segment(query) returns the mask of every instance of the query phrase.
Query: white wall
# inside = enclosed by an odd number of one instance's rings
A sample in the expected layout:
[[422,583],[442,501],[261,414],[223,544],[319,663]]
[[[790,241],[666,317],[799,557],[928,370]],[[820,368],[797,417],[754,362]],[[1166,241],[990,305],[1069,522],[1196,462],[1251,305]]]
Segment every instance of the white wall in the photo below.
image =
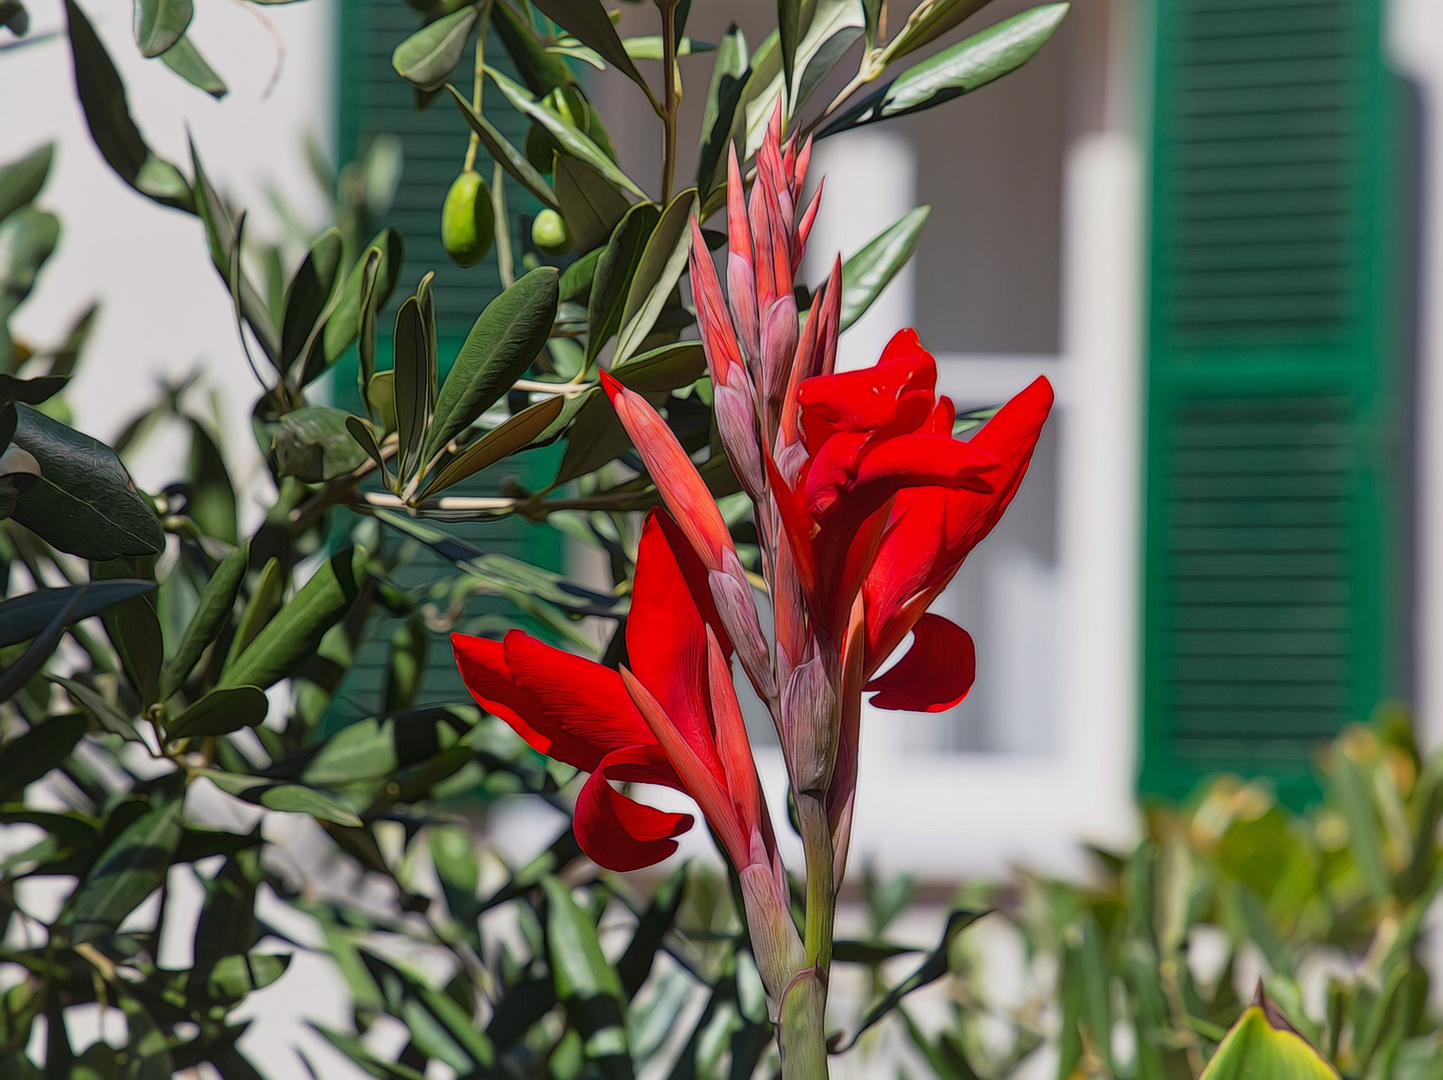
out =
[[[78,427],[102,438],[113,437],[131,416],[153,398],[159,377],[180,378],[199,367],[205,384],[218,391],[225,436],[241,483],[260,467],[249,429],[249,410],[259,391],[239,346],[226,287],[210,265],[197,217],[156,205],[128,188],[105,164],[92,143],[74,89],[62,4],[57,0],[28,0],[32,36],[59,29],[62,37],[0,55],[0,161],[11,160],[47,140],[58,140],[56,159],[40,204],[62,218],[61,242],[15,323],[16,333],[43,346],[56,344],[77,314],[94,298],[102,303],[101,318],[69,395]],[[279,236],[279,227],[263,196],[267,184],[281,190],[307,224],[319,224],[325,209],[306,163],[303,139],[311,131],[331,146],[335,113],[333,53],[335,10],[330,0],[264,7],[211,0],[196,5],[191,39],[231,87],[221,102],[188,85],[160,62],[142,58],[131,35],[132,0],[80,0],[127,84],[131,111],[151,147],[189,172],[188,128],[214,183],[240,206],[253,210],[252,225],[259,235]],[[141,460],[137,479],[145,487],[174,479],[176,465],[156,452]]]

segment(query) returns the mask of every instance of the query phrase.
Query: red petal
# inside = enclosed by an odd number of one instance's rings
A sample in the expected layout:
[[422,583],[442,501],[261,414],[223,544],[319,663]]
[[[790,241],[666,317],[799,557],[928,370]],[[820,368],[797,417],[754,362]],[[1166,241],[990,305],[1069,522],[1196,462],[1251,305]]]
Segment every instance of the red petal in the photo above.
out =
[[897,351],[889,345],[888,350],[897,354],[871,367],[814,377],[800,384],[797,391],[803,433],[808,450],[815,453],[822,441],[837,431],[872,431],[888,426],[896,417],[899,403],[908,392],[924,392],[930,400],[936,381],[936,362],[926,350]]
[[598,865],[617,872],[635,871],[666,859],[677,849],[675,838],[690,829],[694,820],[690,814],[663,812],[618,793],[608,780],[661,783],[678,787],[665,755],[658,746],[637,746],[608,753],[588,779],[578,797],[572,826],[580,848]]
[[642,458],[653,481],[693,547],[709,569],[721,569],[721,550],[734,545],[719,509],[696,468],[665,421],[642,396],[627,389],[603,371],[600,376],[603,387]]
[[903,658],[887,671],[867,683],[864,690],[877,692],[871,701],[875,707],[891,710],[937,712],[951,708],[965,698],[975,680],[976,666],[975,646],[969,634],[959,626],[936,614],[926,613],[913,626],[913,644]]
[[501,642],[453,633],[453,651],[464,683],[481,706],[510,725],[535,750],[584,770],[591,771],[608,752],[638,744],[655,744],[651,731],[636,709],[615,671],[545,644],[518,630],[511,630]]
[[[673,726],[719,783],[725,785],[725,774],[715,748],[709,716],[706,673],[708,664],[705,625],[696,599],[697,591],[682,567],[682,552],[690,553],[683,544],[672,546],[662,516],[650,515],[644,525],[633,582],[631,610],[627,627],[627,650],[631,671],[655,698]],[[699,586],[709,597],[709,589],[703,571]],[[693,575],[701,571],[699,566],[693,566]]]

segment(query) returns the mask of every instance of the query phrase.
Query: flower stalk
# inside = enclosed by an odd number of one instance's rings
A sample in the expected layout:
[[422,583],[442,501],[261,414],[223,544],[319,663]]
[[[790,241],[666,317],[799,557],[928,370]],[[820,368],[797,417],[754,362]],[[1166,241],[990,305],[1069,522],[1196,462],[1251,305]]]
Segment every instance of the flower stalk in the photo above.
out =
[[[779,109],[757,154],[755,180],[747,192],[734,148],[728,167],[726,293],[696,221],[692,221],[691,282],[723,450],[753,505],[757,548],[741,552],[696,465],[651,402],[603,373],[600,381],[662,498],[642,529],[626,630],[627,664],[618,671],[575,657],[512,630],[501,642],[454,636],[458,666],[475,698],[539,750],[591,774],[579,793],[573,827],[583,852],[612,871],[638,870],[670,856],[694,818],[640,804],[613,785],[640,782],[677,788],[695,801],[741,883],[751,947],[776,1020],[783,1080],[820,1080],[828,1075],[825,1019],[837,898],[846,865],[857,780],[863,697],[880,709],[940,712],[965,698],[975,673],[975,649],[965,630],[927,610],[1003,512],[1021,482],[1053,397],[1045,378],[1021,392],[969,441],[955,438],[953,404],[935,395],[936,363],[911,330],[898,332],[874,367],[836,372],[842,285],[839,259],[801,322],[795,283],[821,194],[802,207],[811,142],[784,141]],[[792,921],[790,890],[735,691],[738,676],[748,680],[774,717],[798,818],[805,863],[803,926]],[[753,592],[758,573],[770,597],[774,623],[766,633]],[[671,7],[663,6],[664,43],[672,43]]]

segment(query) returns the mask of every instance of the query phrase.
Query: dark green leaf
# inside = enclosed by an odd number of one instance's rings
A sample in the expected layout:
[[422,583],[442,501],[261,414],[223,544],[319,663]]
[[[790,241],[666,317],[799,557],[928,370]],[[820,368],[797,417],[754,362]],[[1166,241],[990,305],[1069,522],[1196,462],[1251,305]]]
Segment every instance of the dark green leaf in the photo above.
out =
[[555,189],[561,213],[578,252],[585,254],[605,243],[631,204],[613,184],[588,165],[567,155],[557,156],[555,167]]
[[319,819],[351,827],[358,827],[362,824],[354,810],[332,795],[294,783],[273,783],[264,779],[215,769],[201,769],[196,774],[204,776],[222,790],[246,801],[275,811],[308,814]]
[[220,686],[258,686],[263,689],[292,674],[313,655],[326,631],[343,617],[356,597],[364,577],[367,555],[364,547],[345,548],[328,559],[223,673]]
[[42,589],[10,598],[0,604],[0,648],[15,644],[42,633],[55,615],[78,597],[78,603],[70,612],[70,622],[77,622],[99,614],[107,608],[128,598],[152,591],[157,587],[154,582],[135,579],[115,579],[55,589]]
[[394,387],[399,446],[396,458],[398,477],[403,484],[416,470],[421,459],[422,441],[426,435],[427,406],[429,397],[426,379],[428,368],[427,357],[432,346],[420,301],[417,297],[410,297],[402,305],[397,316],[394,341]]
[[45,184],[53,158],[55,144],[51,142],[38,147],[20,158],[0,168],[0,221],[34,200]]
[[1067,13],[1068,3],[1039,6],[1006,20],[943,51],[907,71],[826,126],[818,137],[825,137],[860,126],[921,111],[977,89],[1019,68],[1041,48]]
[[155,155],[148,147],[130,115],[124,86],[114,65],[89,21],[74,0],[65,0],[77,92],[95,144],[111,168],[127,183],[143,194],[162,204],[193,212],[195,208],[189,184],[173,164]]
[[559,282],[559,301],[563,303],[572,300],[579,300],[588,294],[600,259],[604,249],[597,248],[571,263],[562,271]]
[[0,224],[0,305],[4,305],[3,310],[12,310],[30,294],[40,269],[54,251],[60,236],[60,222],[55,215],[28,206],[13,213]]
[[272,556],[262,567],[238,624],[226,657],[224,668],[228,669],[258,635],[280,609],[284,584],[278,559]]
[[582,1037],[587,1058],[601,1062],[604,1074],[630,1076],[631,1070],[624,1019],[623,991],[620,977],[604,956],[593,919],[575,903],[570,888],[554,876],[547,875],[540,881],[546,897],[546,942],[556,994],[566,1006],[568,1017]]
[[701,128],[702,135],[697,174],[697,186],[703,201],[724,182],[728,147],[744,137],[745,110],[738,107],[750,75],[746,39],[740,28],[733,25],[722,40],[714,65]]
[[27,786],[42,777],[63,762],[86,731],[87,720],[81,713],[70,713],[52,716],[0,747],[0,802],[16,801]]
[[418,613],[398,626],[391,637],[383,699],[384,713],[391,714],[403,712],[414,707],[426,668],[426,658],[430,635],[423,619]]
[[394,721],[370,718],[350,724],[325,742],[305,769],[302,778],[309,785],[335,786],[386,777],[395,771],[398,764],[394,739]]
[[637,350],[650,332],[686,267],[692,241],[690,220],[697,207],[696,189],[687,189],[676,196],[666,208],[648,239],[629,287],[612,364],[619,367]]
[[174,72],[185,80],[218,100],[223,99],[228,92],[228,87],[221,77],[203,57],[188,36],[183,36],[161,55],[161,60]]
[[886,994],[881,1001],[867,1010],[857,1029],[837,1052],[841,1053],[851,1048],[865,1031],[882,1019],[896,1007],[906,995],[943,977],[948,972],[948,958],[951,945],[955,937],[989,912],[955,910],[949,915],[940,943],[909,976]]
[[50,680],[63,687],[73,702],[92,716],[101,727],[131,742],[142,742],[130,719],[114,707],[98,692],[85,684],[62,677],[50,676]]
[[142,55],[151,58],[162,55],[178,42],[189,26],[193,16],[192,0],[134,0],[134,35]]
[[640,197],[645,197],[644,193],[587,134],[575,125],[532,99],[523,88],[502,74],[488,67],[487,72],[512,106],[546,130],[564,152],[586,163],[610,181]]
[[[561,208],[556,192],[525,155],[512,144],[481,115],[473,110],[469,102],[453,87],[448,87],[459,109],[469,125],[476,133],[494,161],[546,206],[560,213]],[[497,10],[505,6],[504,0],[499,0]]]
[[558,275],[554,268],[540,267],[526,274],[487,306],[476,321],[463,344],[437,400],[434,420],[422,458],[428,461],[500,398],[535,359],[548,338],[557,309]]
[[628,451],[631,447],[631,439],[604,393],[597,388],[583,400],[568,430],[566,449],[552,485],[559,485],[592,472]]
[[36,457],[43,471],[40,481],[18,501],[14,517],[57,548],[93,561],[156,554],[164,548],[164,535],[151,504],[138,492],[118,456],[107,446],[23,404],[16,404],[18,423],[13,441]]
[[130,912],[162,885],[183,831],[181,818],[182,802],[177,799],[151,809],[126,827],[104,852],[77,891],[71,926],[71,941],[76,944],[94,941],[112,934]]
[[268,700],[261,690],[253,686],[235,686],[213,690],[178,716],[168,726],[167,736],[169,740],[221,735],[247,727],[257,727],[266,717],[268,710]]
[[[357,337],[360,328],[361,306],[364,294],[362,275],[367,256],[375,252],[379,257],[374,269],[374,303],[377,310],[384,307],[400,274],[404,259],[404,238],[398,229],[388,227],[376,236],[348,274],[338,303],[326,322],[322,339],[323,346],[322,363],[312,366],[309,362],[302,378],[303,384],[311,381],[337,360]],[[374,357],[374,343],[370,354]]]
[[796,57],[801,31],[800,25],[803,0],[777,0],[777,22],[782,60],[782,70],[788,94],[796,78]]
[[647,909],[643,914],[626,950],[615,966],[625,1000],[632,1000],[650,974],[655,956],[665,935],[672,927],[684,897],[688,867],[684,863],[658,886]]
[[329,480],[352,472],[367,460],[367,452],[351,437],[346,422],[355,418],[346,411],[325,406],[307,406],[285,415],[276,433],[274,446],[277,470],[280,476],[293,476],[310,483]]
[[565,29],[644,90],[652,98],[650,89],[625,49],[603,5],[600,0],[533,0],[535,6],[554,22]]
[[318,323],[330,303],[338,282],[344,245],[339,230],[333,228],[322,234],[314,243],[287,288],[284,304],[284,316],[281,333],[280,370],[286,371],[312,344]]
[[137,999],[128,995],[120,995],[119,1003],[127,1024],[124,1064],[120,1074],[121,1080],[172,1080],[176,1070],[170,1051],[170,1043],[165,1032],[152,1015]]
[[885,47],[880,62],[883,67],[895,60],[935,40],[981,9],[990,0],[924,0],[909,16],[903,28]]
[[930,214],[930,206],[921,206],[910,211],[886,229],[843,263],[840,329],[845,330],[862,317],[913,254],[923,228]]
[[[8,29],[17,37],[24,37],[29,28],[29,20],[28,11],[19,0],[0,0],[0,25]],[[7,1059],[0,1057],[0,1063]]]
[[669,344],[630,358],[624,363],[611,369],[611,375],[628,388],[643,393],[665,392],[688,386],[707,373],[704,349],[699,341],[689,340]]
[[[102,612],[102,621],[107,634],[121,661],[124,672],[144,707],[156,700],[164,657],[164,643],[154,594],[141,594],[122,601]],[[152,573],[150,569],[128,559],[92,565],[92,576],[97,579],[134,578],[139,573]]]
[[506,0],[500,0],[492,5],[491,20],[523,80],[534,95],[541,97],[557,87],[574,84],[575,78],[562,58],[548,51],[533,30],[529,20],[517,15]]
[[207,993],[211,999],[226,1002],[238,1001],[254,990],[261,989],[278,980],[287,970],[291,957],[286,955],[246,953],[222,958],[211,969],[207,983]]
[[560,416],[566,399],[557,394],[525,409],[470,444],[445,466],[430,482],[418,498],[422,501],[527,447]]
[[389,483],[389,477],[385,470],[383,453],[374,430],[369,422],[357,416],[348,416],[345,422],[347,430],[355,441],[382,472]]
[[445,84],[462,57],[465,47],[478,18],[478,8],[473,5],[468,5],[428,24],[400,43],[393,52],[392,65],[396,72],[422,91],[436,90]]
[[185,512],[207,536],[232,544],[237,543],[237,514],[235,490],[226,467],[224,456],[207,426],[193,417],[189,424],[191,432],[191,449],[188,478],[190,485]]
[[807,48],[804,57],[805,64],[797,84],[792,111],[796,112],[806,105],[817,88],[823,84],[835,67],[864,33],[864,26],[858,23],[855,3],[847,0],[841,3],[820,4],[808,34]]
[[44,628],[22,655],[0,673],[0,702],[7,701],[17,693],[41,668],[53,652],[71,621],[74,611],[78,609],[84,591],[71,596],[63,606],[56,610]]
[[617,226],[597,265],[588,305],[588,335],[586,357],[588,363],[593,362],[606,342],[619,327],[630,286],[648,241],[661,216],[659,208],[653,203],[641,203],[631,208]]

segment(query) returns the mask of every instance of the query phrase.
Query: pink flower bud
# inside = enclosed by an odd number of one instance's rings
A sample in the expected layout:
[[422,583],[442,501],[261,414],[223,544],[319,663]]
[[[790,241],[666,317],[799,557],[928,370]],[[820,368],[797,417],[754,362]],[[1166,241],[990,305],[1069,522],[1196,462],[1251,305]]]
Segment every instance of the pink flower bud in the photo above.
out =
[[751,588],[734,550],[727,550],[722,557],[722,569],[708,571],[708,581],[717,612],[742,664],[758,693],[765,700],[775,700],[777,690],[770,660],[770,647],[761,627]]
[[789,770],[795,789],[801,792],[819,792],[824,790],[836,745],[837,707],[836,694],[827,677],[822,657],[814,655],[793,670],[782,695],[782,713]]
[[764,490],[764,471],[761,460],[754,406],[749,393],[724,385],[714,387],[714,412],[723,445],[726,449],[733,469],[746,491],[756,500]]

